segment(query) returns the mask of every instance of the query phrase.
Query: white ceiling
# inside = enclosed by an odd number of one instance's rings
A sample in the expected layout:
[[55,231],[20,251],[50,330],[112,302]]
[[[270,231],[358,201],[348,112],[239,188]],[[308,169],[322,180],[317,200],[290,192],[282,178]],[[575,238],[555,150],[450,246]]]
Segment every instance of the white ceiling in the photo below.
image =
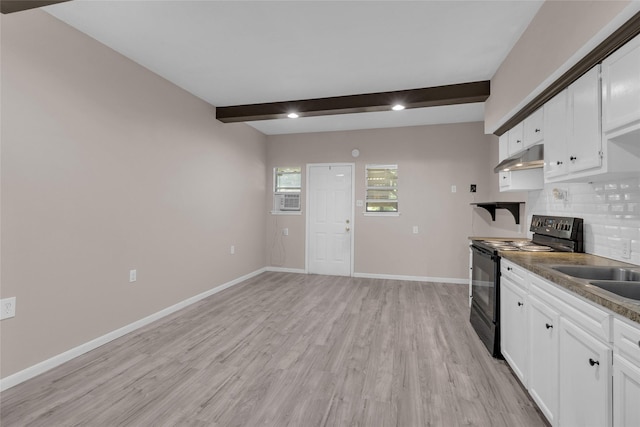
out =
[[[496,70],[538,10],[543,1],[277,1],[76,0],[44,8],[49,13],[213,105],[224,106],[402,90],[491,79]],[[483,120],[483,104],[474,104],[372,113],[249,122],[252,127],[269,134],[406,126]]]

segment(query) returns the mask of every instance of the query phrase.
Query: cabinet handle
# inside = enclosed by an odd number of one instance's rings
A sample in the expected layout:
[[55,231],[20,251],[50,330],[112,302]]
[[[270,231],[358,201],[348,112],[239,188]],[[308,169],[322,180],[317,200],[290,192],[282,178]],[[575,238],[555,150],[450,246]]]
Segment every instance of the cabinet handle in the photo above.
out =
[[512,271],[512,268],[511,267],[507,267],[507,271]]
[[550,329],[553,328],[553,325],[548,323],[545,324],[546,329]]
[[540,131],[540,129],[536,128],[534,132],[537,133],[541,132]]
[[599,365],[599,361],[595,360],[591,358],[589,359],[589,363],[591,366],[598,365]]
[[516,142],[517,144],[521,143],[521,140],[516,140]]
[[517,304],[519,306],[523,306],[523,303],[518,301]]
[[557,165],[561,165],[564,163],[561,161],[557,161]]
[[570,159],[572,161],[577,160],[577,157],[573,156],[571,156]]

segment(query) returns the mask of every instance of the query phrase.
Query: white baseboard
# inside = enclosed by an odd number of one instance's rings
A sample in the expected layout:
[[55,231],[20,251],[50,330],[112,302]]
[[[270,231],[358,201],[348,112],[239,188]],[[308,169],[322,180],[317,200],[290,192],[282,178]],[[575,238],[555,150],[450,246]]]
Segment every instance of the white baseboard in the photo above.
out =
[[240,277],[173,305],[139,320],[64,352],[23,370],[4,378],[0,379],[0,391],[3,391],[30,379],[64,363],[72,359],[88,352],[164,317],[214,294],[260,274],[266,271],[266,268],[262,268],[253,272]]
[[378,274],[362,273],[354,273],[352,277],[361,278],[381,279],[394,280],[412,281],[427,282],[450,283],[457,284],[469,284],[469,279],[448,278],[440,277],[417,276],[397,275]]
[[274,272],[296,273],[299,274],[306,274],[306,272],[304,269],[300,269],[288,268],[278,267],[268,266],[265,271]]

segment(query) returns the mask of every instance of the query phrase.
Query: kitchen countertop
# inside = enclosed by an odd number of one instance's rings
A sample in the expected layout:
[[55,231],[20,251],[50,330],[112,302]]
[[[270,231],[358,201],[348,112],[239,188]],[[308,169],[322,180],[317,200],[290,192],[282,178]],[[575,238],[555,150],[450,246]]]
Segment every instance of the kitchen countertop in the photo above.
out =
[[621,262],[589,254],[579,253],[553,252],[535,252],[499,251],[500,256],[558,285],[633,321],[640,323],[640,301],[636,302],[613,294],[596,287],[588,285],[583,281],[551,269],[550,266],[563,264],[572,265],[603,266],[616,267],[639,268],[640,266]]

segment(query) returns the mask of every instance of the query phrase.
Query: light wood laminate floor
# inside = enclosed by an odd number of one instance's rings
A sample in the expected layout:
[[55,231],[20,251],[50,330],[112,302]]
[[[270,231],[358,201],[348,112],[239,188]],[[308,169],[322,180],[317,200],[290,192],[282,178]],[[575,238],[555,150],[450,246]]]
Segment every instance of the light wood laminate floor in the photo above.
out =
[[491,358],[469,324],[466,285],[378,280],[269,272],[263,274],[210,297],[2,393],[0,421],[1,426],[271,426],[541,426],[545,423],[504,362]]

